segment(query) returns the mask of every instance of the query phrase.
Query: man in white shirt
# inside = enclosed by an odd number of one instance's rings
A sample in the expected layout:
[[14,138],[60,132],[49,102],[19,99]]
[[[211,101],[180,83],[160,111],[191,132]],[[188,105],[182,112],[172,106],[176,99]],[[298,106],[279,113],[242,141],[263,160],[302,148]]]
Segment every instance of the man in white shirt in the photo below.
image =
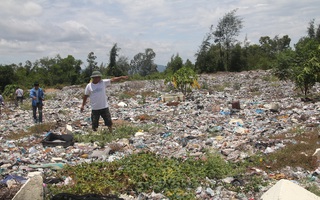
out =
[[108,102],[108,98],[106,95],[106,87],[107,87],[111,86],[111,82],[113,82],[118,81],[129,78],[127,76],[115,77],[114,77],[110,79],[103,79],[101,78],[102,76],[101,72],[97,71],[93,71],[92,76],[91,74],[92,82],[88,83],[85,89],[82,105],[80,109],[81,113],[83,111],[88,97],[90,98],[90,102],[92,111],[91,115],[92,123],[92,131],[96,131],[99,125],[99,121],[100,115],[104,120],[104,122],[106,126],[108,126],[110,133],[112,133],[112,123]]
[[19,101],[22,105],[23,101],[23,96],[24,92],[23,94],[24,91],[19,87],[18,87],[15,92],[16,96],[16,104],[17,106]]

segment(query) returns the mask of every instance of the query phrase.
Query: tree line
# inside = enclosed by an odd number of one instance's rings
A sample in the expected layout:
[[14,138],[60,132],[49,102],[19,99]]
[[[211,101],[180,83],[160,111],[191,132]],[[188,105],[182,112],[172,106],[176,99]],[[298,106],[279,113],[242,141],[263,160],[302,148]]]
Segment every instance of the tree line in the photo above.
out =
[[[187,68],[193,70],[196,74],[207,73],[213,73],[221,71],[239,72],[244,70],[271,69],[278,78],[282,80],[290,80],[295,82],[297,87],[306,95],[311,87],[315,84],[320,81],[320,25],[315,26],[315,19],[311,20],[306,31],[307,35],[300,38],[293,48],[290,47],[291,40],[289,36],[285,35],[281,37],[277,35],[273,37],[267,36],[260,37],[259,44],[251,44],[246,37],[243,42],[238,41],[237,37],[240,33],[243,26],[243,19],[236,15],[236,10],[232,10],[224,15],[218,22],[216,26],[211,25],[203,40],[195,54],[195,64],[189,60],[183,61],[179,54],[173,55],[168,62],[164,72],[158,72],[157,66],[154,62],[156,55],[152,48],[148,48],[143,52],[136,54],[130,62],[128,58],[124,56],[119,56],[120,49],[115,43],[109,53],[109,65],[102,63],[98,66],[94,52],[90,52],[87,57],[86,64],[70,55],[64,58],[59,55],[53,58],[45,57],[35,61],[36,62],[27,61],[23,64],[0,65],[0,92],[6,93],[6,87],[12,89],[12,85],[27,88],[31,88],[34,81],[38,81],[42,85],[49,87],[57,87],[67,85],[73,85],[85,83],[89,82],[92,71],[99,70],[107,77],[129,75],[133,79],[142,79],[165,78],[175,73],[182,68]],[[84,69],[80,68],[83,64],[87,65]]]

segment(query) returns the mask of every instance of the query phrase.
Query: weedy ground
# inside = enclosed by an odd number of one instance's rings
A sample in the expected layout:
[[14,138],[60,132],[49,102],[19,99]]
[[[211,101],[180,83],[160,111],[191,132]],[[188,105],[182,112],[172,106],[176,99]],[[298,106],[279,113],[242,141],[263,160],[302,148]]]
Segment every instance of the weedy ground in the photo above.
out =
[[[212,188],[223,186],[231,190],[244,193],[251,192],[259,192],[262,187],[268,184],[268,180],[260,175],[252,175],[245,172],[254,167],[265,171],[270,175],[270,179],[282,179],[280,178],[294,179],[294,177],[290,177],[281,173],[282,169],[288,166],[295,168],[299,167],[303,169],[312,171],[317,168],[317,163],[315,159],[312,155],[318,144],[318,128],[307,131],[299,129],[292,129],[289,133],[275,136],[274,139],[288,140],[288,143],[282,148],[270,154],[258,154],[250,158],[237,163],[227,162],[219,155],[206,152],[205,155],[199,158],[190,157],[184,158],[171,158],[165,157],[146,151],[131,155],[111,163],[105,162],[99,162],[74,166],[69,166],[59,172],[57,176],[62,177],[71,177],[74,181],[74,185],[62,186],[50,186],[51,193],[59,193],[63,192],[80,194],[93,193],[102,195],[113,194],[117,195],[124,193],[136,195],[142,192],[161,192],[171,199],[195,199],[194,191],[201,184]],[[129,138],[134,132],[147,127],[136,127],[127,124],[117,127],[115,136]],[[110,142],[115,139],[111,134],[101,134],[106,136],[102,137],[98,135],[92,136],[92,140],[96,141],[99,140],[103,143]],[[220,180],[226,177],[237,177],[241,183],[233,184],[226,184]],[[307,189],[320,196],[320,190],[316,185],[310,184]],[[110,146],[113,150],[118,151],[122,148],[116,145]],[[82,138],[77,139],[83,141],[88,140],[88,137]]]

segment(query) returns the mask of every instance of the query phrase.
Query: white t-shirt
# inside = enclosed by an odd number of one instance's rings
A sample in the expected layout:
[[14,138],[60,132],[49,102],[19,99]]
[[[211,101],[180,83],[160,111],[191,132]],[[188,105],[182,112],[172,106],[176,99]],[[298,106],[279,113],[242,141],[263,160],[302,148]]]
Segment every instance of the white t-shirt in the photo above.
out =
[[22,97],[23,95],[23,90],[19,88],[19,89],[16,90],[16,93],[17,97]]
[[91,109],[94,110],[98,110],[106,108],[108,108],[108,99],[106,95],[106,87],[111,86],[111,80],[109,79],[104,79],[97,83],[98,84],[91,83],[87,84],[86,88],[85,89],[85,95],[88,95],[90,98]]

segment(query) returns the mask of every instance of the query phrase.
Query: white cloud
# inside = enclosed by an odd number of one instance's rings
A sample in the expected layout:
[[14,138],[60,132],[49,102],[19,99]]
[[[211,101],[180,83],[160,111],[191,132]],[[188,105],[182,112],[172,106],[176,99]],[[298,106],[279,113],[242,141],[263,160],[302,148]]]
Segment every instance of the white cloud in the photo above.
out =
[[272,38],[277,35],[289,35],[293,43],[306,34],[307,27],[310,20],[315,19],[317,24],[319,23],[319,13],[320,3],[316,0],[297,1],[279,0],[264,0],[260,1],[248,0],[218,0],[214,1],[206,0],[159,0],[155,1],[145,0],[41,0],[7,0],[1,2],[0,13],[0,64],[9,64],[39,59],[45,56],[54,56],[59,54],[63,57],[70,54],[85,62],[88,54],[93,51],[97,57],[97,61],[107,63],[109,51],[116,42],[121,49],[120,54],[132,59],[135,54],[142,52],[147,48],[151,48],[156,52],[156,64],[167,64],[172,55],[179,54],[185,62],[188,58],[194,63],[194,55],[211,25],[215,28],[219,20],[228,12],[234,9],[238,9],[236,15],[243,19],[244,26],[237,40],[243,41],[246,35],[249,41],[256,44],[261,36],[268,36]]
[[42,12],[42,7],[38,4],[36,2],[21,0],[7,0],[1,2],[0,12],[2,17],[6,16],[9,17],[13,16],[18,17],[26,17],[37,16],[41,14]]

